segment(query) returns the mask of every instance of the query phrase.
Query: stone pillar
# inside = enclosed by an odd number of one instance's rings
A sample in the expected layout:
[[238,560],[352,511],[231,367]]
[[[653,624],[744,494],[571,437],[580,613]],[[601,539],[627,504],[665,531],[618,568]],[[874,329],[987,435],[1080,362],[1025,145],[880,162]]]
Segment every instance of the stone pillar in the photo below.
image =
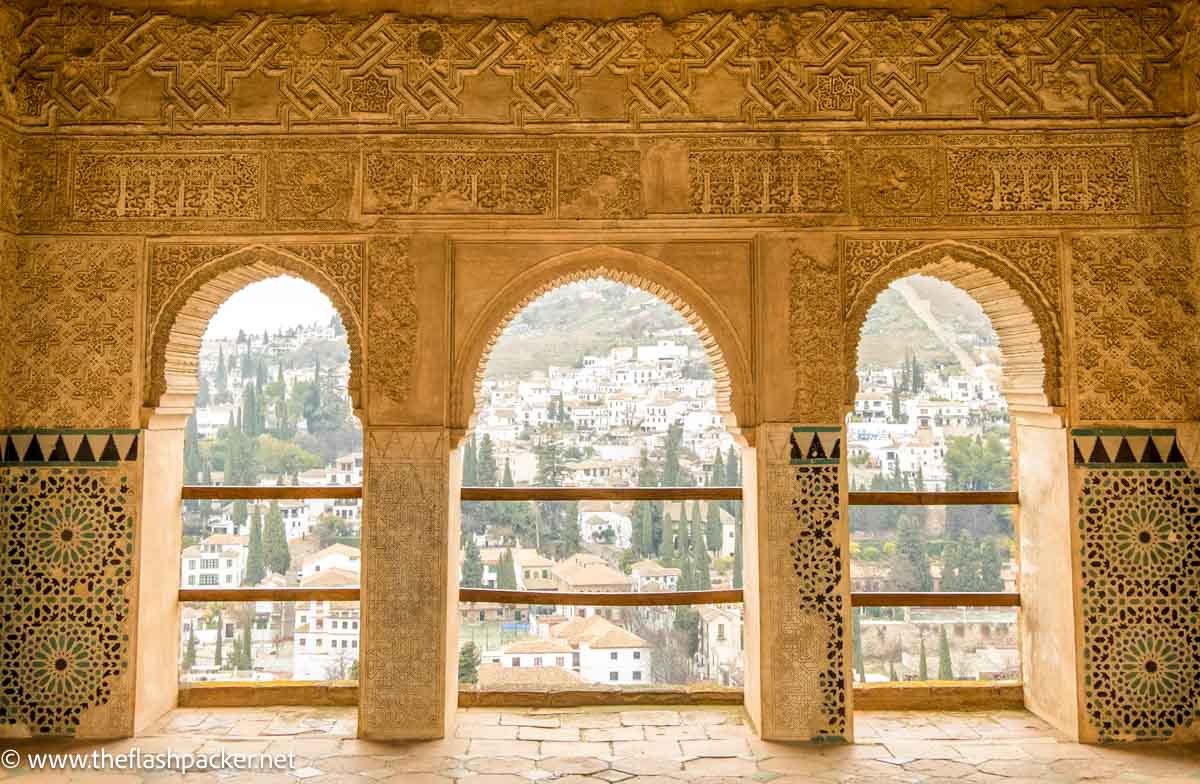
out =
[[451,492],[455,492],[448,430],[441,428],[368,428],[365,433],[364,518],[362,537],[362,648],[360,677],[359,737],[378,740],[433,739],[453,732],[456,697],[455,656],[457,591],[456,563],[452,557],[458,547],[458,533],[450,525]]
[[757,560],[753,587],[747,582],[759,605],[758,635],[760,673],[755,694],[747,696],[761,714],[760,733],[767,740],[852,740],[850,665],[848,654],[849,590],[845,474],[841,445],[844,435],[841,425],[796,425],[773,423],[761,425],[757,433]]
[[1016,478],[1020,496],[1018,519],[1021,609],[1018,614],[1024,706],[1074,740],[1079,737],[1079,679],[1081,655],[1077,642],[1078,603],[1076,590],[1079,574],[1079,548],[1070,524],[1069,435],[1059,416],[1027,417],[1017,415],[1014,422]]

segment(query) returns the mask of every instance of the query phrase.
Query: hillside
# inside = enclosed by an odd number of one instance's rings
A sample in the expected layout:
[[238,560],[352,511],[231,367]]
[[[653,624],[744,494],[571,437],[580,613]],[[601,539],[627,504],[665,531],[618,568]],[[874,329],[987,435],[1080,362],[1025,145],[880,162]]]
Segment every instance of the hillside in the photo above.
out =
[[[688,327],[686,321],[667,303],[632,287],[602,279],[571,284],[547,293],[520,312],[498,340],[487,369],[487,377],[500,378],[524,377],[534,370],[543,370],[549,365],[577,365],[586,354],[602,354],[617,345],[634,345],[651,341],[654,333]],[[861,361],[868,365],[894,365],[911,349],[925,363],[957,365],[953,354],[912,310],[894,287],[884,291],[869,313],[860,347]],[[967,352],[977,354],[980,348],[969,345],[994,346],[997,339],[985,314],[969,296],[949,284],[922,275],[906,278],[916,295],[928,301],[933,317],[950,331],[968,339]],[[702,347],[696,335],[674,339],[686,341],[698,356]]]

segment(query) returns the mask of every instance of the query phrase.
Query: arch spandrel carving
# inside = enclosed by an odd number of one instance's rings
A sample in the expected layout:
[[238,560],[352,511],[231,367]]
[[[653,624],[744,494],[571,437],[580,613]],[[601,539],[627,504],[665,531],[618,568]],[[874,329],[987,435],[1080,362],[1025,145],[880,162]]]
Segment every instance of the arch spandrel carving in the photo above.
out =
[[932,276],[963,289],[977,301],[992,322],[1000,340],[1004,392],[1012,411],[1046,412],[1065,405],[1063,382],[1063,332],[1059,314],[1060,276],[1057,241],[1049,238],[1021,238],[1000,240],[844,239],[841,251],[846,337],[844,363],[846,377],[845,400],[851,410],[858,386],[856,367],[861,330],[868,312],[884,289],[897,279],[914,273]]
[[342,319],[350,349],[349,389],[354,410],[362,408],[362,282],[364,262],[364,243],[353,241],[309,244],[169,243],[151,246],[149,263],[144,402],[148,409],[167,407],[174,409],[189,409],[196,390],[195,380],[200,344],[209,320],[228,297],[249,284],[288,274],[315,285],[331,302]]
[[752,440],[753,393],[749,357],[730,320],[713,296],[682,272],[652,257],[608,246],[569,252],[539,263],[507,283],[495,294],[469,327],[463,351],[454,360],[452,382],[452,429],[460,435],[470,428],[490,352],[505,328],[527,305],[549,291],[569,283],[599,278],[623,283],[656,296],[674,307],[700,337],[713,370],[718,409],[731,432],[745,440]]

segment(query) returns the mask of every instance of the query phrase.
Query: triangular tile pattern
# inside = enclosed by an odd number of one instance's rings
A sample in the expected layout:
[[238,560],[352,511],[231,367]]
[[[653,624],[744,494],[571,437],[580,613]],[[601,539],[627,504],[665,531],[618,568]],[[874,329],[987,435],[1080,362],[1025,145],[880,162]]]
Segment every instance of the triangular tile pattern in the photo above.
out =
[[1079,429],[1072,431],[1072,452],[1074,465],[1096,468],[1105,467],[1183,467],[1186,462],[1177,444],[1176,431],[1172,429],[1144,429],[1136,428],[1106,429]]
[[833,427],[794,427],[791,436],[790,460],[792,464],[808,465],[837,464],[840,459],[841,428]]
[[48,465],[63,466],[70,465],[101,466],[137,460],[139,432],[134,430],[58,431],[38,430],[0,433],[0,465]]

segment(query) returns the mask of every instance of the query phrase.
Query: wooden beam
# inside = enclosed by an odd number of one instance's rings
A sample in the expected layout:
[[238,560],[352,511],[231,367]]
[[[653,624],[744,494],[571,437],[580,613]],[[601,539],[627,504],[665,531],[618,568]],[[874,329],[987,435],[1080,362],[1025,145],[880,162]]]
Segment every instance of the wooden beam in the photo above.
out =
[[849,492],[849,502],[850,506],[940,506],[963,505],[1019,505],[1019,494],[1014,491],[951,491],[949,492]]
[[460,496],[463,501],[633,501],[641,500],[652,501],[682,501],[741,500],[743,495],[741,487],[682,487],[662,488],[580,487],[543,487],[539,488],[523,487],[506,488],[486,487],[463,487]]
[[327,601],[352,602],[360,600],[360,588],[356,587],[339,588],[181,588],[178,593],[179,602],[246,602],[269,601],[291,602],[310,601]]
[[851,594],[851,605],[855,607],[1020,607],[1020,593],[981,592],[939,593],[927,592],[911,593],[855,592]]
[[600,606],[634,607],[639,606],[665,606],[739,603],[743,601],[743,590],[727,590],[658,592],[600,592],[596,593],[459,588],[459,602],[542,605]]
[[191,485],[182,487],[182,500],[293,500],[316,499],[362,499],[362,486],[199,486]]
[[[459,588],[459,602],[531,605],[610,606],[621,607],[720,604],[740,603],[744,601],[744,592],[740,589],[700,591],[651,592],[600,592],[596,593]],[[346,602],[361,601],[361,590],[357,587],[339,588],[181,588],[178,592],[179,602],[333,601]],[[851,598],[852,607],[1015,607],[1020,606],[1020,595],[1016,593],[908,593],[854,592]]]

